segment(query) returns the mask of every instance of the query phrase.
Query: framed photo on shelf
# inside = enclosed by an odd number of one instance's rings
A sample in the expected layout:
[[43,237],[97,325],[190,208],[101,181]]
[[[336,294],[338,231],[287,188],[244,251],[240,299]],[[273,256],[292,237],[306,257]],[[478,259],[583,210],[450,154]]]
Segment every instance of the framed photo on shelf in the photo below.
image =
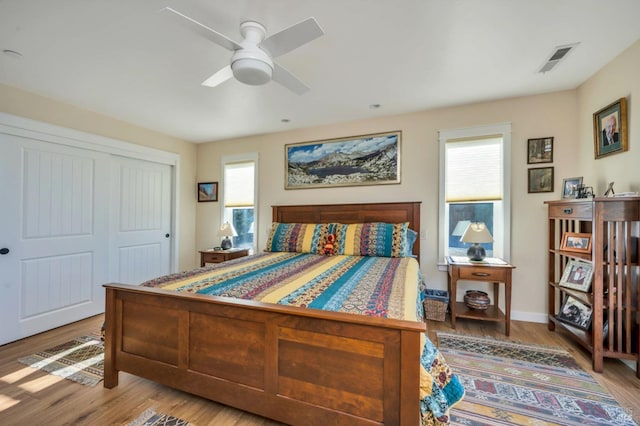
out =
[[540,168],[528,168],[528,193],[532,193],[553,192],[554,184],[554,167],[542,167]]
[[593,114],[594,140],[594,148],[595,160],[607,155],[628,151],[627,132],[627,121],[626,98],[621,98]]
[[583,303],[570,295],[567,295],[564,302],[557,315],[557,319],[568,324],[587,331],[591,326],[593,309],[590,306]]
[[573,199],[577,198],[579,188],[583,181],[583,177],[575,177],[573,178],[567,178],[563,179],[562,190],[562,199]]
[[198,183],[197,194],[198,202],[213,202],[218,201],[218,182],[205,182],[203,183]]
[[527,164],[549,163],[553,163],[553,137],[546,137],[544,138],[528,139],[527,144]]
[[590,291],[593,273],[593,266],[591,263],[575,260],[570,260],[567,264],[564,270],[561,278],[559,284],[562,287],[573,289],[585,292]]
[[569,251],[589,254],[591,251],[591,241],[592,235],[588,233],[577,233],[565,232],[562,239],[560,249],[565,251]]

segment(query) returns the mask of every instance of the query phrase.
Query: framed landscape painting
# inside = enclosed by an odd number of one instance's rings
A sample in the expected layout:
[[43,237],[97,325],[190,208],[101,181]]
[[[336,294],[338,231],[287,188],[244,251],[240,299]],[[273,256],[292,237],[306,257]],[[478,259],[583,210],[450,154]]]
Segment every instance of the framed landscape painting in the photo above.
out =
[[541,167],[539,168],[532,168],[528,169],[528,193],[553,192],[554,176],[554,167]]
[[553,163],[553,145],[554,137],[546,137],[542,138],[528,139],[527,156],[527,164],[548,163]]
[[198,184],[197,194],[198,198],[198,202],[211,202],[218,201],[218,182],[203,182]]
[[400,163],[401,131],[390,132],[303,143],[289,144],[285,146],[285,189],[297,189],[365,185],[400,184]]

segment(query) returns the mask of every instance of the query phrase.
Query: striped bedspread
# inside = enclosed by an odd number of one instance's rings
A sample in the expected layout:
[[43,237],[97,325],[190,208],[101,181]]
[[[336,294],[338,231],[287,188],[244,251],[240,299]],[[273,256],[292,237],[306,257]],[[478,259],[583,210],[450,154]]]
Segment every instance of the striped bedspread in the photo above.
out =
[[[414,321],[423,321],[422,302],[419,290],[420,278],[418,263],[411,257],[396,258],[353,256],[329,256],[284,252],[259,254],[208,267],[161,277],[141,284],[145,286],[180,291],[253,300],[271,303]],[[424,335],[424,344],[421,360],[423,371],[421,375],[421,402],[423,424],[447,424],[449,408],[462,397],[464,392],[457,378],[451,371],[435,346]]]

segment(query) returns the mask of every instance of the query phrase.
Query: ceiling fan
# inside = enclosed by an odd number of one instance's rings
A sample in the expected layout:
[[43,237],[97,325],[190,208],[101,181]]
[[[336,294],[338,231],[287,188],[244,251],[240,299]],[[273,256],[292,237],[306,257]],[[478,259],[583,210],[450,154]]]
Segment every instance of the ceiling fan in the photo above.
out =
[[278,63],[274,62],[272,58],[285,54],[325,34],[313,16],[266,38],[266,28],[256,21],[245,21],[240,24],[240,31],[244,39],[239,43],[170,7],[164,9],[181,19],[181,21],[211,41],[233,52],[230,63],[203,82],[202,85],[214,87],[233,77],[246,84],[253,85],[261,85],[273,80],[300,95],[308,91],[309,87]]

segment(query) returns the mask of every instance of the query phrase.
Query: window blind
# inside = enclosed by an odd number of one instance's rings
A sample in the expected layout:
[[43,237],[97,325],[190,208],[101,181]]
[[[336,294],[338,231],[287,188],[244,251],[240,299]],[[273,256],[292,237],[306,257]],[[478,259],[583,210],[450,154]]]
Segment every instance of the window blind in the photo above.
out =
[[447,140],[445,146],[446,178],[445,182],[446,202],[493,201],[503,199],[503,170],[501,162],[502,154],[502,138],[498,136],[491,136],[483,139]]
[[249,162],[227,163],[224,167],[224,207],[228,208],[243,207],[253,207],[254,203],[254,161]]

